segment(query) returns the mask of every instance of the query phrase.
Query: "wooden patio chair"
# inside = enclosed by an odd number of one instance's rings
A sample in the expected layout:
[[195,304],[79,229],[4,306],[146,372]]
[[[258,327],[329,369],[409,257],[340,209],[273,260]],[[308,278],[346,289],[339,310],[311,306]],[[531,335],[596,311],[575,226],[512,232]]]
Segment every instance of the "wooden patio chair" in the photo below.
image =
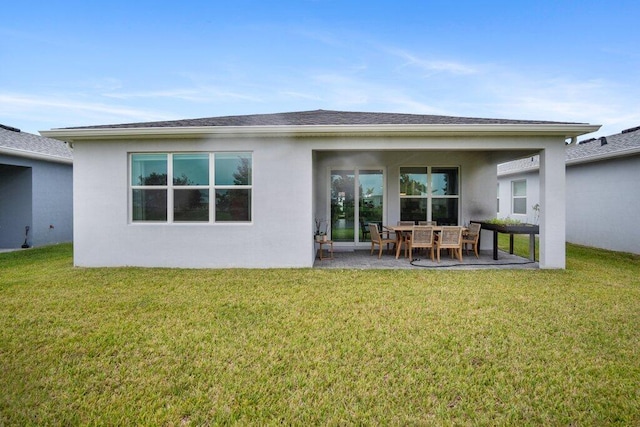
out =
[[[400,237],[399,242],[400,246],[405,245],[405,257],[409,256],[408,255],[410,243],[411,236],[411,232],[402,232],[401,239]],[[397,221],[397,225],[400,226],[414,226],[415,222],[414,221],[410,221],[406,220],[408,221]]]
[[409,242],[409,259],[413,261],[413,248],[419,249],[421,248],[430,249],[430,256],[432,261],[434,261],[434,236],[433,227],[429,226],[414,226],[412,232],[412,236]]
[[441,249],[450,249],[452,252],[452,256],[455,255],[461,263],[462,259],[462,227],[458,226],[443,226],[436,242],[437,261],[440,262],[440,255]]
[[369,229],[368,228],[363,220],[360,220],[360,224],[362,236],[362,239],[365,240],[367,239],[370,233]]
[[437,221],[418,221],[418,225],[427,226],[437,226]]
[[479,238],[480,234],[481,224],[477,223],[471,223],[469,226],[467,231],[463,233],[462,240],[462,244],[465,250],[465,253],[468,254],[468,245],[471,245],[474,251],[476,258],[479,258],[478,246]]
[[373,254],[374,249],[375,245],[379,245],[379,253],[378,258],[381,258],[383,247],[386,243],[387,247],[387,250],[389,250],[389,245],[397,243],[395,238],[392,239],[388,234],[385,238],[383,235],[381,235],[379,230],[377,224],[373,223],[369,223],[369,230],[371,238],[371,254]]

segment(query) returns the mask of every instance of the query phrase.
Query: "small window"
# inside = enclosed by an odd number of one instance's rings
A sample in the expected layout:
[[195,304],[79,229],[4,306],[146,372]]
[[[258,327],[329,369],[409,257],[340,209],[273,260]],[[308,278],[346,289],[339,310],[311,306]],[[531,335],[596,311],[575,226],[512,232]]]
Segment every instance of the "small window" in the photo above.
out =
[[526,204],[527,206],[526,191],[526,180],[522,180],[518,181],[512,181],[512,214],[521,214],[526,215],[527,213]]

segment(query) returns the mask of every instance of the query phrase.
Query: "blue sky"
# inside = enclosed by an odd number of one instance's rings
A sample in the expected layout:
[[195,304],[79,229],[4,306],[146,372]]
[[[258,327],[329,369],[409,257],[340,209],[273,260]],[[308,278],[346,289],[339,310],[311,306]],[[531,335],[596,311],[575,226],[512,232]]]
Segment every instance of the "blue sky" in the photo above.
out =
[[244,114],[326,109],[585,122],[604,125],[596,135],[608,135],[640,124],[640,52],[640,2],[634,1],[385,1],[311,0],[285,1],[95,1],[37,2],[25,0],[3,3],[0,25],[0,123],[31,132],[61,127]]

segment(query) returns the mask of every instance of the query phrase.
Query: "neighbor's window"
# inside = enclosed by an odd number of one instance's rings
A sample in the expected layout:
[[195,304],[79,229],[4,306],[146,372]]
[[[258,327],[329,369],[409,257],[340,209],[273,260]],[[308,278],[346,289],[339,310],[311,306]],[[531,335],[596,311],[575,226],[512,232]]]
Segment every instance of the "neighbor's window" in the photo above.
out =
[[525,216],[527,212],[526,207],[527,202],[526,199],[526,180],[521,180],[517,181],[512,181],[512,214],[525,214]]
[[459,169],[455,167],[400,167],[400,212],[401,220],[419,221],[424,220],[434,220],[440,225],[458,225],[459,197]]
[[252,179],[252,153],[131,153],[131,217],[133,222],[168,222],[172,223],[193,222],[251,222]]

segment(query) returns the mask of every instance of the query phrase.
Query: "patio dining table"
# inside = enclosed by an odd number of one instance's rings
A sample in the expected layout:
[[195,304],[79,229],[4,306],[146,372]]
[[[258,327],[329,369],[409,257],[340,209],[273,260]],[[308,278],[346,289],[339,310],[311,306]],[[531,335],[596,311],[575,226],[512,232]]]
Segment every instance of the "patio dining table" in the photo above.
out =
[[[396,259],[400,258],[399,257],[401,245],[404,238],[405,233],[411,232],[415,226],[409,225],[395,225],[393,226],[389,225],[387,226],[383,226],[383,229],[396,233]],[[442,232],[442,226],[432,226],[434,232]],[[463,233],[466,229],[463,226]]]

